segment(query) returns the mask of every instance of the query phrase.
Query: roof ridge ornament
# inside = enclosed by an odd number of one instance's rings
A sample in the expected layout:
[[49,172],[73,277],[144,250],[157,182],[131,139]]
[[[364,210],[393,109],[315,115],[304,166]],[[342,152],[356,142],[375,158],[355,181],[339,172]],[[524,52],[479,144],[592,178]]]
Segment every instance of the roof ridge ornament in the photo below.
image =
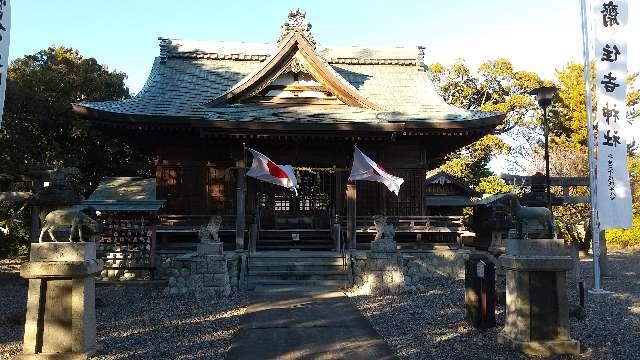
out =
[[425,46],[419,45],[417,47],[417,55],[416,62],[418,69],[418,71],[425,71]]
[[306,15],[305,11],[298,9],[289,11],[288,19],[282,26],[282,32],[277,42],[278,47],[281,47],[286,39],[294,32],[298,33],[305,38],[313,48],[315,50],[316,46],[316,42],[314,38],[311,33],[312,26],[306,19]]
[[158,37],[159,44],[160,50],[159,58],[161,63],[165,63],[170,54],[172,46],[173,45],[171,39],[160,37]]

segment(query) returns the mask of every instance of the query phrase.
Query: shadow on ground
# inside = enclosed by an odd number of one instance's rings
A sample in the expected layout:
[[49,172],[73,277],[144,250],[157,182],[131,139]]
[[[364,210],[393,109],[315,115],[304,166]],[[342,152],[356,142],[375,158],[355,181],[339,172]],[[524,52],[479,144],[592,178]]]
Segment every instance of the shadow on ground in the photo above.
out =
[[227,359],[390,359],[394,358],[390,348],[345,296],[343,292],[332,289],[294,288],[284,291],[280,288],[258,290],[249,294],[252,300],[242,321],[241,330],[234,339],[232,347]]
[[[497,312],[498,327],[482,332],[468,325],[464,319],[464,281],[438,277],[422,282],[423,290],[416,293],[399,296],[358,296],[350,298],[391,346],[399,357],[405,359],[530,359],[526,356],[497,343],[497,334],[504,325],[504,308],[498,305]],[[610,257],[611,277],[603,279],[603,287],[614,292],[611,296],[599,297],[587,295],[586,318],[581,321],[570,318],[570,329],[571,337],[581,342],[582,353],[578,356],[560,356],[555,359],[630,359],[639,358],[640,340],[640,284],[637,280],[640,275],[640,251],[612,251]],[[592,261],[582,260],[581,265],[586,288],[592,288]]]

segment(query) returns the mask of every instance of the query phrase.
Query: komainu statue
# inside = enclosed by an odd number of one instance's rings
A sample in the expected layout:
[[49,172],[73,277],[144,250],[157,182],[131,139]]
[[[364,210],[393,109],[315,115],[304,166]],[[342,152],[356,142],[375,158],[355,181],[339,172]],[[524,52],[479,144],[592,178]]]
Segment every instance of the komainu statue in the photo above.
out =
[[51,211],[45,216],[43,226],[39,238],[39,242],[44,242],[43,238],[46,231],[49,235],[51,240],[55,242],[57,241],[55,237],[54,232],[58,227],[71,226],[69,238],[69,242],[73,242],[76,237],[82,242],[89,238],[91,234],[87,234],[83,233],[83,228],[88,228],[91,233],[97,233],[101,230],[99,222],[95,219],[98,214],[94,207],[88,207],[81,210],[73,209],[63,209]]
[[376,235],[374,240],[378,240],[385,239],[393,240],[395,235],[395,228],[392,224],[388,224],[386,216],[380,215],[376,215],[374,218],[374,224],[376,231]]
[[213,243],[220,242],[219,232],[222,222],[222,216],[216,215],[211,217],[207,225],[202,225],[198,233],[198,236],[202,244],[203,243]]
[[507,200],[510,208],[513,221],[513,228],[515,228],[517,237],[523,239],[547,239],[554,238],[555,229],[554,222],[554,218],[552,212],[548,209],[544,207],[529,207],[521,206],[518,199],[515,195],[510,195]]

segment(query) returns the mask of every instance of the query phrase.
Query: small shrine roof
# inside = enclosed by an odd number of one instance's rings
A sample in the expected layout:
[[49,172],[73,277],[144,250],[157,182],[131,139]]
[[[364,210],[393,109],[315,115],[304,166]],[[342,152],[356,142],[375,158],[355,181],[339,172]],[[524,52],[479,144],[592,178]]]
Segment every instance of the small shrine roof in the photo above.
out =
[[435,184],[433,183],[441,184],[448,183],[452,184],[456,186],[460,189],[468,196],[474,198],[480,198],[482,194],[472,188],[454,176],[441,169],[435,169],[427,172],[425,179],[426,184]]
[[105,177],[100,183],[94,192],[80,205],[83,207],[91,206],[101,211],[156,211],[160,209],[164,203],[164,200],[156,200],[156,179],[144,179],[137,177]]

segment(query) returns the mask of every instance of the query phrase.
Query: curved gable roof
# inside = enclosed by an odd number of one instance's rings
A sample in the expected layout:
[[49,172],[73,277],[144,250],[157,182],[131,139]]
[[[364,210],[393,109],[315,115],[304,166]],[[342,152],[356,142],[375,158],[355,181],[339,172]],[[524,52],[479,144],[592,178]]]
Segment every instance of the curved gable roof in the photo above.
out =
[[368,99],[360,93],[323,59],[318,55],[305,37],[294,31],[275,54],[264,61],[258,68],[241,80],[226,92],[207,104],[209,106],[218,106],[235,103],[253,96],[280,75],[285,72],[298,53],[300,54],[308,70],[312,76],[339,99],[347,105],[375,110],[383,110],[381,106]]

